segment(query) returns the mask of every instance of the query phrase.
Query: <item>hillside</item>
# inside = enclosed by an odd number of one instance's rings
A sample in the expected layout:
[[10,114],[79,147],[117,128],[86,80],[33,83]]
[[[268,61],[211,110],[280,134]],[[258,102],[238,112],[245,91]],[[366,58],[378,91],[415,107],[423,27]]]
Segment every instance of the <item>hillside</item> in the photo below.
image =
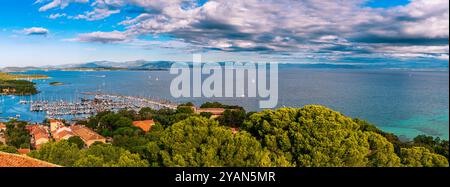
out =
[[45,75],[35,75],[13,74],[0,72],[0,94],[5,95],[32,95],[38,93],[37,89],[35,87],[35,83],[33,83],[27,80],[34,79],[45,79],[49,77]]
[[[154,110],[145,108],[138,112],[132,111],[106,112],[100,113],[86,121],[77,122],[91,128],[100,134],[113,140],[111,144],[97,144],[88,148],[81,148],[67,141],[44,144],[40,150],[31,152],[28,156],[66,166],[117,166],[188,167],[347,167],[448,167],[448,141],[438,141],[432,144],[424,143],[427,138],[412,142],[399,142],[398,137],[392,134],[382,132],[374,126],[364,121],[347,117],[337,112],[322,106],[311,105],[300,108],[282,108],[275,110],[267,110],[255,113],[247,113],[242,109],[225,110],[219,117],[213,118],[209,115],[202,113],[196,113],[187,105],[182,105],[176,110]],[[156,123],[148,133],[133,125],[132,121],[147,120],[152,118]],[[118,158],[127,157],[119,165],[115,164]]]

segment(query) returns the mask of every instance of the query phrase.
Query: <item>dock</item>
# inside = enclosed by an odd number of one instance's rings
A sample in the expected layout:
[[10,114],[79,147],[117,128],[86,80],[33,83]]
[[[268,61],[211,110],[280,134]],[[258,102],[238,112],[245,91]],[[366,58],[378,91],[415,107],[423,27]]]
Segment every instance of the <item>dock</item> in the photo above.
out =
[[30,111],[35,112],[45,112],[48,118],[53,118],[64,116],[91,116],[104,111],[117,111],[122,109],[139,111],[140,109],[148,107],[156,110],[165,108],[172,109],[176,109],[177,105],[165,100],[159,100],[140,97],[128,96],[121,95],[107,94],[95,92],[88,92],[82,94],[91,97],[91,99],[85,99],[83,98],[78,101],[74,102],[70,102],[62,100],[56,101],[37,100],[33,101],[29,101],[26,103],[30,104]]

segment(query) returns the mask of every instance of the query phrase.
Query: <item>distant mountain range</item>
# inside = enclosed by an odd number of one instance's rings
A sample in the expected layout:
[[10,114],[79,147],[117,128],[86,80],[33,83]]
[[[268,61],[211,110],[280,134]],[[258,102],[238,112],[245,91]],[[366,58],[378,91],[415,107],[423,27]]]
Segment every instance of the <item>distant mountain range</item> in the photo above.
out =
[[175,62],[169,61],[152,61],[139,60],[135,61],[120,62],[104,61],[99,61],[89,62],[81,64],[73,64],[54,66],[48,66],[43,68],[58,69],[77,69],[81,68],[92,69],[120,69],[141,70],[147,70],[164,69],[168,69]]
[[[87,69],[94,70],[145,70],[149,71],[154,70],[167,70],[176,62],[172,61],[155,61],[137,60],[135,61],[118,62],[106,61],[96,61],[78,64],[72,64],[49,66],[35,67],[31,66],[27,67],[7,67],[0,70],[4,72],[21,72],[33,70],[83,70]],[[300,68],[329,69],[377,69],[392,68],[392,65],[378,65],[338,64],[322,63],[310,64],[288,63],[280,63],[278,68]],[[399,66],[396,68],[404,68],[408,69],[414,67],[406,66]],[[223,66],[226,62],[217,62]],[[432,68],[439,68],[437,67],[429,67]],[[188,64],[192,64],[190,61]],[[447,66],[448,69],[448,63]]]
[[120,62],[104,61],[98,61],[90,62],[79,64],[53,65],[37,67],[8,67],[0,69],[1,71],[6,72],[17,72],[35,70],[54,69],[58,70],[59,69],[63,70],[72,69],[102,69],[106,70],[108,69],[112,70],[116,69],[139,70],[165,70],[169,69],[174,62],[172,61],[152,61],[139,60],[135,61]]
[[[115,70],[113,69],[140,70],[167,70],[176,62],[172,61],[153,61],[138,60],[134,61],[119,62],[105,61],[97,61],[78,64],[54,65],[55,66],[29,67],[8,67],[1,69],[1,71],[8,72],[15,72],[35,70],[50,69],[103,69],[108,69]],[[279,68],[292,68],[296,67],[303,68],[355,68],[354,66],[348,65],[319,64],[280,64]],[[226,62],[217,62],[223,66]]]

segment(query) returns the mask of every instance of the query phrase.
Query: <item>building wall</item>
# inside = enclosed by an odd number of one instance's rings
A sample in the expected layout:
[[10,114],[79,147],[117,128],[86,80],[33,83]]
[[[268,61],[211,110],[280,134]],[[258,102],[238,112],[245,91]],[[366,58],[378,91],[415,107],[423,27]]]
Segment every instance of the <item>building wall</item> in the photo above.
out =
[[35,145],[41,145],[45,143],[49,142],[49,139],[45,138],[42,138],[35,140]]

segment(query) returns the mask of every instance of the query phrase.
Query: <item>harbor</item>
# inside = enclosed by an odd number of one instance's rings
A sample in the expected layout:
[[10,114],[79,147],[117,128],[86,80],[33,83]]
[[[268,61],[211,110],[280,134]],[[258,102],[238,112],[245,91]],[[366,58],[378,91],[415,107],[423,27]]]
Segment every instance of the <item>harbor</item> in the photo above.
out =
[[166,100],[162,100],[131,96],[108,94],[93,92],[81,93],[87,97],[82,98],[75,102],[71,102],[62,100],[57,101],[37,100],[33,100],[27,101],[21,100],[19,104],[28,104],[30,107],[30,111],[35,112],[46,112],[46,118],[59,118],[65,116],[73,116],[73,118],[84,117],[88,117],[104,111],[116,111],[125,109],[138,111],[143,108],[151,108],[156,110],[165,108],[176,109],[177,105]]

